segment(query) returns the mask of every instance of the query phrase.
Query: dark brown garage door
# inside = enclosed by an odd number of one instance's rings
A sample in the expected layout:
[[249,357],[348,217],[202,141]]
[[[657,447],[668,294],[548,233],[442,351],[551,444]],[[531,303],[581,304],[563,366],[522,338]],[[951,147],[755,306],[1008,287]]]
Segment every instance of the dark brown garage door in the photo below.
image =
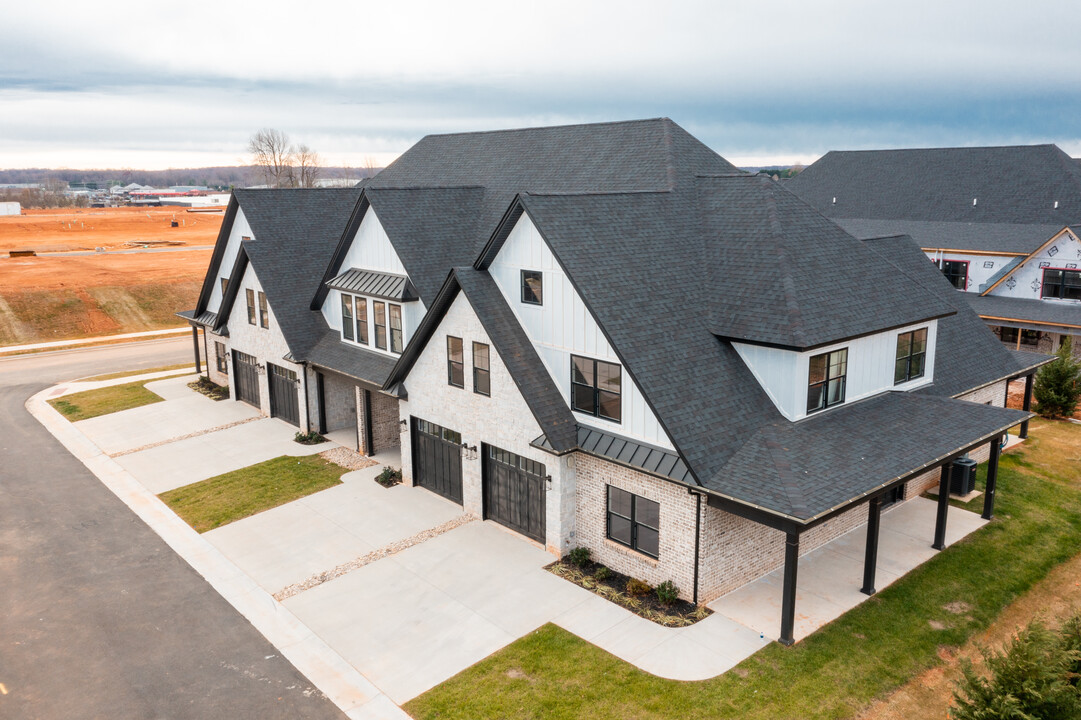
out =
[[271,417],[277,417],[299,427],[299,409],[298,392],[299,382],[296,372],[267,362]]
[[413,472],[417,484],[459,504],[463,502],[462,491],[461,435],[457,432],[417,418],[413,418],[411,436]]
[[260,407],[260,400],[257,365],[257,358],[233,349],[233,381],[236,386],[236,395],[237,399],[248,403],[258,408]]
[[545,543],[545,502],[547,482],[545,465],[490,445],[483,444],[483,457],[484,518],[496,521],[541,543]]

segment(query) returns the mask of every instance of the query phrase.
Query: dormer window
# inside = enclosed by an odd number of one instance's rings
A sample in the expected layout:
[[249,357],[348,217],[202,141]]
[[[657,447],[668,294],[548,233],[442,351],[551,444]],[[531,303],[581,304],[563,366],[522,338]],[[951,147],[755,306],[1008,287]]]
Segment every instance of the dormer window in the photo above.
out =
[[249,288],[245,291],[247,307],[247,318],[250,325],[256,325],[256,319],[255,298],[253,289]]
[[342,320],[342,333],[344,338],[351,341],[354,340],[354,325],[352,296],[345,294],[341,294]]
[[927,328],[899,334],[897,339],[894,384],[899,384],[922,377],[925,372],[926,360]]
[[521,270],[521,300],[523,304],[539,305],[543,305],[543,275],[541,271]]
[[807,414],[832,406],[843,403],[845,398],[848,350],[845,348],[811,357],[809,361],[809,373],[807,407]]
[[387,333],[385,307],[385,302],[373,301],[373,309],[375,333],[375,347],[383,350],[387,350]]
[[365,298],[355,297],[356,321],[356,341],[361,344],[368,344],[367,300]]

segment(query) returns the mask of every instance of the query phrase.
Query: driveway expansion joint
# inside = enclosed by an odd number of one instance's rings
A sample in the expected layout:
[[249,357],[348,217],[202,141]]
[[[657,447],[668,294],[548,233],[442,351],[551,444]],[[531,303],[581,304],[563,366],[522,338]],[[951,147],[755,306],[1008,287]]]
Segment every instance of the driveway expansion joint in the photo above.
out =
[[124,450],[107,455],[111,458],[115,458],[132,454],[196,437],[210,434],[255,421],[264,419],[264,416],[258,415],[251,417],[184,435],[166,439],[138,447]]

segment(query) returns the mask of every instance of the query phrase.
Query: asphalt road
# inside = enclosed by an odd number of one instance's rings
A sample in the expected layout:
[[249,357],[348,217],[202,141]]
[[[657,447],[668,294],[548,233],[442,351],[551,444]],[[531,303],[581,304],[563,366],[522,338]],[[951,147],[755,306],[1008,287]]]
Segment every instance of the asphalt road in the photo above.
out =
[[191,341],[184,338],[0,359],[0,719],[165,718],[344,718],[344,714],[325,698],[242,617],[28,414],[23,405],[31,395],[58,381],[115,371],[175,364],[191,358]]

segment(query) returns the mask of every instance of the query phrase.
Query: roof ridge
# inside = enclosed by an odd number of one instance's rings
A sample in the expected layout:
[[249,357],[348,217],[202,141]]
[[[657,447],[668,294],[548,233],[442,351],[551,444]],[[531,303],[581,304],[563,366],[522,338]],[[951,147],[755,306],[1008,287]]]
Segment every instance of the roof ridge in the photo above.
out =
[[992,145],[964,146],[944,146],[891,148],[876,148],[845,150],[830,150],[825,154],[859,153],[908,152],[954,150],[978,150],[1036,148],[1057,147],[1056,143],[1038,143],[1034,144]]
[[672,122],[668,117],[655,117],[653,118],[643,118],[628,120],[605,121],[589,123],[567,123],[559,125],[541,125],[517,128],[440,133],[436,133],[425,135],[421,139],[469,136],[493,134],[504,134],[524,132],[531,132],[541,130],[552,130],[583,127],[594,127],[651,123],[662,121]]
[[666,195],[674,193],[674,188],[670,189],[654,190],[601,191],[581,192],[565,192],[559,193],[551,192],[541,193],[521,192],[517,195],[524,197],[535,197],[539,198],[550,197],[594,197],[615,196],[638,195]]
[[487,186],[476,184],[464,184],[462,185],[418,185],[412,186],[408,185],[372,186],[367,186],[362,189],[371,191],[388,190],[439,190],[462,189],[475,189],[486,190]]

